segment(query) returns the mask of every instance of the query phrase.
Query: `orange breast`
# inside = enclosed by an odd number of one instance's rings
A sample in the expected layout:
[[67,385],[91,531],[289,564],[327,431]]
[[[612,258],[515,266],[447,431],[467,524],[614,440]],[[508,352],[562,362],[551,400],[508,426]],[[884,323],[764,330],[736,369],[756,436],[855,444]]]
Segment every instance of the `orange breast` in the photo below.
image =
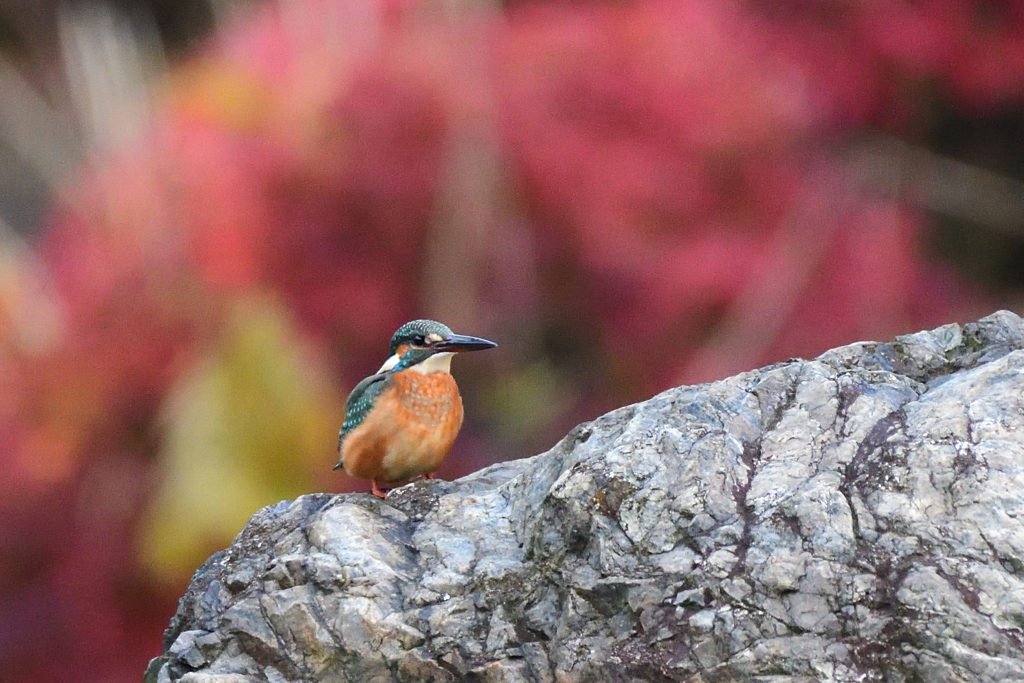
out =
[[454,379],[446,371],[424,375],[412,370],[393,374],[390,386],[381,394],[373,410],[361,424],[347,436],[343,445],[342,459],[345,470],[352,476],[384,482],[399,482],[436,471],[449,451],[461,427],[463,419],[463,407]]

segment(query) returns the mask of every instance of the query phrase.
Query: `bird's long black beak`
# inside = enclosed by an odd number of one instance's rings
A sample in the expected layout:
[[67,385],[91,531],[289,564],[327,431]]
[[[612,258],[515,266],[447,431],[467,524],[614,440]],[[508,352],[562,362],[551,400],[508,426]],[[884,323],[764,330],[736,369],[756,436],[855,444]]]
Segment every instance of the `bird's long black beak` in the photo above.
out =
[[493,348],[498,344],[481,338],[454,334],[433,345],[433,349],[445,352],[458,352],[482,350]]

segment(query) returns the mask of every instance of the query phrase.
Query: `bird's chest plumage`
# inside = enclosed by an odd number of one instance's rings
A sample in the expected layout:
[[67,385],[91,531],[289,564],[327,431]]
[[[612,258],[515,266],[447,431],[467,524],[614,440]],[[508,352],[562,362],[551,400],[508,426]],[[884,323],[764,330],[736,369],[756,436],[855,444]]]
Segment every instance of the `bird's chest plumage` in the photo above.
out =
[[371,412],[361,424],[346,437],[342,453],[345,470],[355,476],[389,482],[401,481],[432,472],[438,468],[454,442],[463,421],[463,407],[455,381],[447,371],[424,374],[414,371],[401,371],[393,375],[388,386],[377,399]]
[[463,414],[462,403],[455,381],[449,373],[437,372],[425,375],[414,371],[396,372],[389,392],[382,398],[394,402],[399,420],[405,424],[407,429],[419,432],[424,436],[453,429],[458,430],[461,425]]

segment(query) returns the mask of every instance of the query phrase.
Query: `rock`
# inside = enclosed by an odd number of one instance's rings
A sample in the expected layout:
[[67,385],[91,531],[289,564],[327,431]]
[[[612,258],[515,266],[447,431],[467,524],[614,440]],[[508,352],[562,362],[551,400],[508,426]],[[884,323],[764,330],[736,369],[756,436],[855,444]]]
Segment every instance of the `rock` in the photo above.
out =
[[579,426],[546,454],[491,467],[456,482],[424,481],[400,488],[381,501],[367,494],[309,495],[260,510],[226,551],[214,555],[198,570],[166,633],[164,652],[147,671],[147,680],[187,683],[405,681],[555,682],[596,681],[785,682],[1024,681],[1024,321],[1001,311],[977,323],[903,336],[890,343],[859,343],[830,351],[815,360],[786,362],[706,385],[678,388]]

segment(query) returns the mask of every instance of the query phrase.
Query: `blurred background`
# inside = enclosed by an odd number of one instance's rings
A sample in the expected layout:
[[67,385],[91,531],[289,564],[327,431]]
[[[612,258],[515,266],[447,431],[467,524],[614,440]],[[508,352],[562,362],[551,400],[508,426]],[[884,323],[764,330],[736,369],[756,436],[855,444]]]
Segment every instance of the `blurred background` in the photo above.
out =
[[500,343],[499,350],[456,360],[468,421],[440,476],[451,479],[497,461],[541,453],[576,423],[679,384],[700,382],[862,339],[879,340],[1024,304],[1024,5],[1013,0],[541,1],[443,0],[0,0],[0,671],[5,682],[138,682],[192,572],[212,551],[226,546],[256,508],[306,492],[368,489],[332,469],[345,396],[355,382],[380,367],[392,332],[407,319],[429,317]]

